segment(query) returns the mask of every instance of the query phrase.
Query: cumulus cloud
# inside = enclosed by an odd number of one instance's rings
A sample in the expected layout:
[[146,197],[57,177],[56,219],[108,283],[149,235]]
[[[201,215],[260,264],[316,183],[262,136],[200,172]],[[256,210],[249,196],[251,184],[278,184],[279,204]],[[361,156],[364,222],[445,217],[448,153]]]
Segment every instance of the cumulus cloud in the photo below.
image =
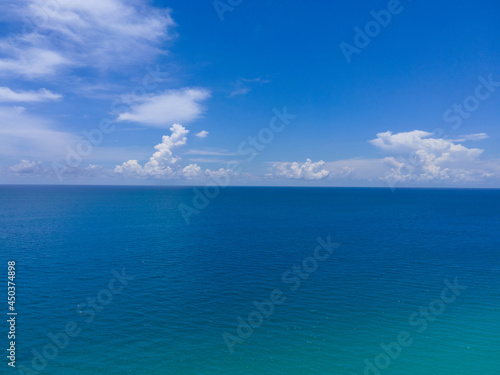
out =
[[37,91],[29,90],[31,91],[21,91],[23,90],[14,91],[7,87],[0,87],[0,102],[35,102],[54,101],[62,99],[62,95],[53,93],[47,89],[43,88]]
[[190,164],[183,167],[180,162],[181,158],[173,154],[173,149],[187,144],[187,134],[190,132],[183,126],[175,123],[170,129],[172,135],[166,135],[162,137],[162,142],[155,147],[156,151],[145,165],[141,166],[138,160],[129,160],[121,165],[114,167],[114,173],[131,178],[179,179],[186,179],[191,180],[196,179],[224,177],[238,174],[231,170],[222,168],[218,170],[213,171],[209,169],[203,170],[198,164]]
[[0,40],[0,49],[6,57],[0,59],[0,71],[3,75],[12,74],[22,75],[28,78],[36,78],[55,74],[62,67],[91,67],[99,69],[108,69],[143,60],[145,56],[154,56],[162,53],[160,46],[162,42],[172,36],[171,30],[174,25],[169,10],[121,0],[75,0],[60,2],[48,2],[44,0],[28,0],[23,2],[11,1],[5,8],[8,17],[20,24],[24,24],[27,31]]
[[188,179],[192,179],[200,177],[203,173],[200,167],[196,164],[191,164],[182,169],[182,175]]
[[115,166],[114,172],[128,176],[148,177],[165,178],[174,177],[174,172],[172,168],[181,158],[173,156],[173,148],[180,146],[185,145],[187,141],[187,134],[190,132],[183,126],[175,123],[170,129],[172,133],[171,135],[166,135],[162,137],[162,142],[154,147],[157,151],[151,156],[149,161],[142,167],[137,160],[130,160],[124,163],[120,166]]
[[311,159],[306,159],[306,163],[299,163],[295,162],[289,163],[288,162],[282,163],[274,163],[272,167],[274,172],[274,176],[292,179],[320,180],[330,176],[330,172],[325,167],[326,163],[324,161],[312,162]]
[[390,170],[383,179],[401,182],[429,182],[433,181],[466,182],[481,181],[494,175],[482,167],[482,163],[479,159],[484,150],[476,148],[468,148],[456,142],[485,139],[487,135],[483,133],[465,136],[458,140],[452,140],[432,137],[432,133],[417,130],[409,132],[403,132],[394,134],[387,132],[377,134],[377,138],[369,142],[383,150],[396,155],[387,157],[383,160]]
[[156,127],[163,127],[174,122],[189,122],[199,117],[205,108],[199,103],[210,97],[209,91],[201,88],[185,88],[178,90],[168,90],[158,95],[152,95],[141,97],[136,104],[131,105],[129,112],[121,113],[118,117],[117,121],[129,121],[136,122]]
[[467,148],[460,144],[456,144],[453,140],[449,140],[440,138],[431,138],[433,134],[428,132],[415,130],[410,132],[404,132],[393,134],[390,132],[378,133],[376,139],[369,141],[374,145],[386,151],[401,153],[417,153],[423,157],[431,156],[435,156],[443,161],[448,160],[475,160],[480,156],[483,150],[475,148]]
[[388,155],[381,158],[357,158],[327,162],[321,161],[313,162],[308,158],[305,163],[290,162],[272,163],[272,173],[266,177],[278,177],[299,180],[326,180],[334,184],[357,185],[378,185],[382,182],[391,184],[404,183],[411,185],[454,185],[484,182],[500,175],[500,164],[498,160],[481,160],[482,149],[464,146],[462,142],[473,141],[479,141],[487,138],[488,134],[482,133],[461,136],[457,139],[445,139],[437,137],[432,133],[419,130],[398,133],[386,132],[378,133],[376,138],[369,142]]
[[205,130],[203,130],[195,134],[197,137],[202,138],[206,138],[209,134],[209,132]]
[[399,152],[405,152],[411,150],[423,148],[424,142],[428,143],[434,141],[429,138],[432,134],[432,133],[416,130],[409,132],[403,132],[394,134],[389,131],[376,134],[378,138],[368,141],[372,144],[386,151]]

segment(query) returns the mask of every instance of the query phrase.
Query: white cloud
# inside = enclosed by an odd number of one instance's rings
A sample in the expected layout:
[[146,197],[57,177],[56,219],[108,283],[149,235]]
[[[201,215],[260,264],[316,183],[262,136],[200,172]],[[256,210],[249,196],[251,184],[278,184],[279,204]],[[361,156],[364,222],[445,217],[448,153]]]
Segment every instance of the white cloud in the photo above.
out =
[[390,132],[378,133],[376,139],[369,141],[374,145],[386,151],[398,153],[415,153],[423,157],[434,155],[442,160],[474,160],[478,158],[483,151],[476,148],[467,148],[459,144],[455,144],[453,140],[449,140],[440,138],[432,138],[432,133],[417,130],[409,132],[404,132],[393,134]]
[[205,100],[210,96],[209,91],[201,88],[185,88],[178,90],[168,90],[161,94],[146,96],[140,99],[137,104],[131,106],[130,112],[122,113],[118,116],[118,121],[132,121],[156,127],[162,127],[174,122],[189,122],[199,117],[205,108],[199,103]]
[[43,88],[38,91],[24,91],[20,90],[18,91],[14,91],[7,87],[0,87],[0,102],[34,102],[51,101],[60,100],[62,97],[62,95],[53,93],[47,89]]
[[236,173],[229,169],[227,169],[221,168],[217,170],[213,170],[207,169],[205,171],[205,175],[209,177],[218,179],[222,178],[226,178],[230,176],[235,176],[239,174],[237,173]]
[[329,176],[331,172],[324,168],[326,164],[324,161],[313,162],[307,158],[305,163],[299,163],[295,162],[291,163],[286,162],[284,163],[274,163],[273,166],[274,174],[278,177],[282,177],[292,179],[321,180]]
[[228,169],[221,168],[217,170],[213,170],[207,169],[204,171],[196,164],[191,164],[182,169],[180,176],[189,180],[196,179],[200,180],[204,180],[208,182],[219,181],[224,181],[221,179],[227,179],[230,177],[238,176],[238,173]]
[[21,162],[11,167],[9,169],[17,174],[36,174],[40,173],[45,172],[42,161],[36,161],[22,160]]
[[169,10],[157,8],[138,3],[119,0],[77,0],[48,2],[44,0],[29,0],[21,2],[13,2],[4,8],[9,18],[24,26],[24,32],[0,40],[0,49],[7,57],[0,59],[0,70],[3,75],[16,74],[31,78],[43,77],[54,74],[64,67],[91,67],[99,69],[111,69],[142,60],[163,53],[160,48],[162,42],[172,36],[171,29],[174,25]]
[[147,163],[142,167],[137,160],[129,160],[121,165],[115,166],[114,172],[120,175],[130,178],[180,179],[200,179],[226,177],[230,175],[236,175],[238,174],[228,169],[221,168],[214,171],[207,169],[204,171],[196,164],[190,164],[184,167],[181,166],[181,158],[174,155],[173,150],[176,147],[186,145],[187,141],[187,134],[190,132],[183,126],[175,123],[170,129],[172,133],[170,136],[164,135],[161,143],[155,146],[156,152],[152,155]]
[[370,141],[373,145],[396,155],[384,158],[384,161],[389,170],[383,179],[400,182],[420,182],[445,181],[450,183],[481,181],[494,175],[491,171],[485,170],[483,164],[479,159],[484,150],[476,148],[468,148],[455,142],[486,139],[487,135],[483,133],[464,136],[459,140],[451,140],[439,138],[432,138],[432,133],[417,130],[410,132],[405,132],[394,134],[387,132],[377,134],[377,138]]
[[170,136],[166,135],[162,137],[162,143],[155,146],[156,152],[151,156],[149,161],[142,167],[137,160],[130,160],[124,163],[120,166],[115,166],[114,172],[128,176],[165,178],[175,177],[175,174],[172,168],[180,159],[179,157],[174,157],[172,149],[175,147],[181,146],[186,144],[189,131],[179,124],[174,124],[170,129],[172,133]]
[[395,152],[407,152],[413,150],[422,148],[424,146],[424,142],[433,142],[428,138],[433,134],[428,132],[415,130],[410,132],[404,132],[393,134],[389,131],[377,134],[377,138],[370,141],[370,143],[384,150]]
[[208,136],[209,132],[205,130],[203,130],[195,134],[197,137],[202,138],[206,138]]
[[398,133],[385,132],[377,134],[377,138],[369,142],[388,154],[386,157],[372,159],[358,158],[326,162],[313,162],[309,159],[304,163],[272,163],[272,173],[267,177],[281,177],[298,180],[326,180],[330,183],[348,185],[379,185],[383,183],[395,184],[402,183],[412,186],[425,185],[443,185],[452,186],[471,183],[481,183],[492,179],[500,175],[500,162],[496,160],[481,160],[482,149],[466,147],[458,142],[477,141],[488,138],[485,133],[481,133],[462,136],[457,140],[435,138],[432,133],[416,130],[415,131]]
[[182,169],[182,175],[188,179],[199,178],[203,173],[200,167],[196,164],[191,164]]
[[20,47],[4,48],[7,42],[3,41],[0,45],[0,51],[3,50],[5,54],[11,56],[6,58],[0,58],[0,75],[6,76],[11,74],[20,75],[30,79],[50,76],[54,75],[59,68],[74,64],[69,60],[58,52],[39,48],[29,47]]

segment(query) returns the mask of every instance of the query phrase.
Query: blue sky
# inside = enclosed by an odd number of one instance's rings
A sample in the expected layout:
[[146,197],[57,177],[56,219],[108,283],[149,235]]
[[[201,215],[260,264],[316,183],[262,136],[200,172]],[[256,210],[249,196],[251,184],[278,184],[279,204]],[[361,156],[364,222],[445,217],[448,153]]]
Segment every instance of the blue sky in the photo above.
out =
[[28,0],[6,2],[0,20],[0,183],[23,183],[200,185],[213,183],[239,185],[482,187],[500,187],[500,25],[497,18],[500,7],[497,2],[416,1],[328,2],[222,0],[218,1]]

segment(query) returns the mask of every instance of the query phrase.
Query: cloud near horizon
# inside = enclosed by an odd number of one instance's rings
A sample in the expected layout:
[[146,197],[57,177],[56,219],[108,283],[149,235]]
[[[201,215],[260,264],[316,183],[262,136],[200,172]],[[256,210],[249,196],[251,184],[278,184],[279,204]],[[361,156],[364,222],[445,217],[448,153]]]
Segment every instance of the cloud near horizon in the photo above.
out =
[[291,163],[288,162],[276,163],[273,164],[272,168],[274,172],[275,176],[290,179],[320,180],[330,176],[330,171],[324,168],[326,164],[324,161],[312,162],[311,159],[306,159],[306,162],[302,163],[293,162]]
[[121,165],[115,166],[114,172],[120,175],[131,178],[177,179],[201,179],[207,177],[220,177],[236,174],[228,169],[221,168],[215,171],[208,169],[204,171],[196,164],[190,164],[184,167],[180,165],[181,157],[174,156],[173,149],[177,147],[186,145],[189,131],[183,126],[179,124],[174,124],[170,129],[172,135],[164,135],[161,143],[155,146],[156,152],[152,155],[147,163],[142,167],[137,160],[129,160]]
[[170,129],[172,133],[169,137],[167,134],[162,137],[162,142],[154,147],[157,151],[151,156],[149,161],[142,167],[137,160],[129,160],[120,166],[116,166],[114,170],[116,173],[125,175],[131,177],[155,177],[159,178],[166,177],[171,177],[175,174],[172,168],[181,158],[173,156],[173,148],[180,146],[185,145],[187,141],[187,134],[190,132],[180,124],[174,124]]
[[498,176],[499,169],[498,164],[493,161],[483,161],[479,159],[484,150],[476,148],[468,148],[457,142],[478,141],[488,138],[487,134],[481,133],[463,136],[456,140],[451,140],[440,138],[433,138],[433,133],[417,130],[397,133],[387,132],[378,133],[376,138],[368,142],[391,156],[378,159],[366,159],[358,158],[325,163],[324,161],[313,162],[308,158],[305,163],[290,162],[274,163],[272,167],[272,176],[286,179],[319,180],[328,178],[338,180],[342,179],[374,181],[378,179],[393,183],[398,182],[403,183],[414,182],[412,183],[441,182],[461,183],[480,182]]
[[[466,182],[477,182],[494,176],[494,172],[483,169],[479,159],[484,150],[476,148],[468,148],[454,140],[439,138],[433,138],[432,133],[416,130],[409,132],[404,132],[393,134],[389,132],[378,133],[376,138],[369,142],[382,150],[395,154],[384,159],[384,161],[390,169],[384,178],[400,182],[428,182],[435,181]],[[486,139],[487,134],[475,134],[462,137],[461,141]]]
[[[308,158],[303,162],[272,162],[271,173],[264,176],[268,178],[316,182],[334,186],[338,182],[349,185],[385,183],[392,187],[397,183],[418,185],[434,184],[464,184],[488,181],[500,175],[500,162],[496,160],[481,160],[482,149],[466,147],[454,140],[432,137],[432,133],[417,130],[398,133],[386,132],[378,133],[376,138],[368,141],[387,155],[381,158],[364,159],[358,158],[326,162],[322,160],[315,162]],[[226,178],[230,176],[245,176],[254,180],[259,176],[231,172],[230,169],[221,168],[217,170],[203,169],[196,163],[183,164],[180,156],[176,153],[176,149],[187,145],[189,130],[179,124],[175,124],[170,127],[171,134],[162,136],[162,142],[154,147],[156,150],[146,163],[141,165],[138,160],[131,159],[110,170],[97,165],[90,165],[85,168],[69,168],[63,172],[67,176],[103,176],[109,179],[120,177],[131,180],[185,180],[207,182],[211,178]],[[50,174],[51,172],[43,167],[42,162],[25,159],[9,169],[18,175],[37,174]],[[477,141],[488,138],[486,134],[480,133],[460,137],[460,141]],[[189,150],[184,154],[233,155],[226,152],[197,150]]]
[[37,174],[42,173],[47,171],[43,168],[43,162],[39,161],[21,160],[21,162],[11,167],[10,166],[10,170],[17,174]]

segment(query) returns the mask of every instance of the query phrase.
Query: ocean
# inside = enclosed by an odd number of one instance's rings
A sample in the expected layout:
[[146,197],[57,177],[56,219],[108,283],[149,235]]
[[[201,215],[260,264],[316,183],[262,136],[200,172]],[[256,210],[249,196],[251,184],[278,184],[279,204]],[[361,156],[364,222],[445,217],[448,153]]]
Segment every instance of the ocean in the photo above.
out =
[[[1,373],[66,375],[125,374],[241,374],[326,374],[499,375],[500,367],[500,190],[325,188],[229,187],[193,202],[193,187],[19,186],[0,186],[0,262],[5,286],[0,292],[4,315],[7,311],[7,261],[16,261],[16,368],[10,368],[4,356]],[[8,322],[4,322],[0,340],[4,354],[9,347]],[[189,225],[178,207],[190,210]]]

